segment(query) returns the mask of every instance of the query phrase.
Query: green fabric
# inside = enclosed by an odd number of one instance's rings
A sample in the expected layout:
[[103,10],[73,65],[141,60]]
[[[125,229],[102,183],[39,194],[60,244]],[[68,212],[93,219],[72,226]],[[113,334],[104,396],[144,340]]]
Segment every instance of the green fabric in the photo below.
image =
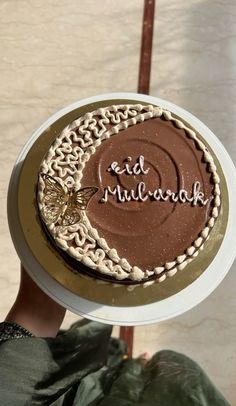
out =
[[158,353],[144,367],[140,360],[123,360],[126,350],[126,346],[122,341],[110,338],[111,327],[93,322],[83,321],[72,326],[70,330],[60,333],[55,339],[29,338],[7,340],[0,344],[0,404],[4,406],[46,405],[61,406],[177,406],[229,406],[229,404],[214,386],[201,368],[193,361],[184,355],[169,351],[162,351]]

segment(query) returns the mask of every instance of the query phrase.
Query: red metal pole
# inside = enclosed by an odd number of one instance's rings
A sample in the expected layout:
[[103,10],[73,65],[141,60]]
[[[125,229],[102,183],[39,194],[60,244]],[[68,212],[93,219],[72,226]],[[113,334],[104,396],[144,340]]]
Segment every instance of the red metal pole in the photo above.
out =
[[127,355],[130,359],[132,357],[133,351],[133,347],[134,331],[134,327],[133,327],[124,326],[120,327],[120,339],[126,341],[127,345]]
[[[149,94],[150,86],[151,64],[152,50],[153,28],[154,24],[155,4],[155,0],[144,0],[143,24],[142,27],[142,37],[140,57],[139,71],[138,86],[138,93]],[[134,327],[130,327],[122,326],[120,329],[120,338],[127,342],[128,347],[127,352],[127,357],[132,357],[133,349]]]
[[154,25],[155,5],[155,0],[145,0],[144,5],[143,21],[142,36],[142,40],[140,58],[139,72],[138,87],[138,93],[149,94],[150,86],[151,65],[152,51],[153,29]]

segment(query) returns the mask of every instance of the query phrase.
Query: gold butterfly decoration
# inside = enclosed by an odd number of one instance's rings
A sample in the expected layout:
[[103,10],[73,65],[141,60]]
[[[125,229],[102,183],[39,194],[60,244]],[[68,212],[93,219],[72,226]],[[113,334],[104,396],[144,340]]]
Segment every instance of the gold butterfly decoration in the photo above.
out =
[[82,210],[86,210],[88,204],[93,195],[97,192],[98,188],[96,187],[88,187],[82,188],[76,191],[71,190],[67,192],[63,186],[54,178],[47,174],[40,174],[45,184],[43,200],[43,207],[41,213],[44,220],[46,224],[50,225],[50,224],[59,222],[60,226],[69,226],[74,224],[80,221],[81,216],[80,211]]

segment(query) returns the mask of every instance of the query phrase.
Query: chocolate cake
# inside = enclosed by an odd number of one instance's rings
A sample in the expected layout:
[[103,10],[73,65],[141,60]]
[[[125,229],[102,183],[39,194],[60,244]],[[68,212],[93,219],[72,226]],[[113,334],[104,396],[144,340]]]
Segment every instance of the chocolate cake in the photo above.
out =
[[160,282],[182,269],[197,256],[200,250],[204,248],[204,243],[210,236],[220,210],[220,180],[213,158],[204,141],[204,134],[199,135],[185,123],[168,111],[152,105],[125,105],[108,106],[88,113],[71,123],[56,138],[45,157],[39,170],[37,201],[41,220],[51,241],[64,258],[76,271],[115,283],[137,284]]

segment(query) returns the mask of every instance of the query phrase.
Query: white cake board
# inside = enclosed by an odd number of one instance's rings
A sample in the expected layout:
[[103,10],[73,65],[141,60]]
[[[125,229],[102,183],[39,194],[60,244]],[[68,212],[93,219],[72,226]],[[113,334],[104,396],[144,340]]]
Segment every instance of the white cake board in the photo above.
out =
[[[132,93],[110,93],[85,99],[68,106],[64,108],[52,116],[37,130],[33,134],[21,152],[15,164],[10,181],[8,193],[8,218],[10,231],[15,248],[25,268],[32,278],[40,287],[46,293],[57,302],[71,311],[92,320],[115,325],[141,325],[154,323],[175,317],[191,309],[205,299],[221,282],[229,270],[236,256],[236,217],[235,213],[236,207],[236,170],[232,161],[224,147],[212,132],[197,118],[185,110],[167,101],[154,97]],[[48,127],[62,116],[79,107],[98,101],[116,99],[138,100],[166,108],[184,119],[200,133],[204,133],[204,137],[215,153],[223,170],[227,183],[229,199],[229,208],[228,221],[225,236],[217,254],[209,266],[198,279],[175,295],[155,303],[132,307],[119,307],[103,305],[81,298],[62,286],[43,270],[30,251],[19,223],[16,194],[17,187],[21,166],[30,148],[37,139]]]

